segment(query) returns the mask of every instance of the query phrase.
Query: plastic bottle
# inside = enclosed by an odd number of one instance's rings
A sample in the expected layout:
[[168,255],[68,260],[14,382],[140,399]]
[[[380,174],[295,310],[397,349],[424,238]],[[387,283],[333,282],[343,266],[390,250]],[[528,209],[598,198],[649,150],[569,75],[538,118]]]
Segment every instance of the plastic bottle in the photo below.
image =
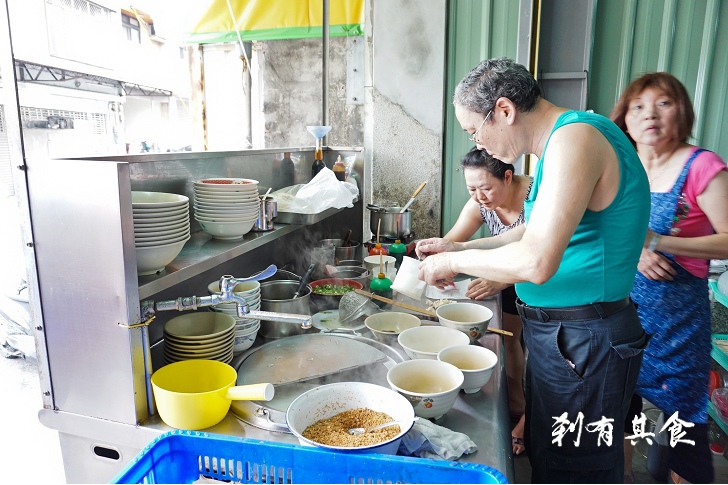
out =
[[281,170],[284,186],[290,186],[294,185],[295,181],[295,165],[290,157],[291,153],[289,152],[284,152],[284,157],[281,161]]
[[[390,279],[386,277],[384,273],[379,273],[377,277],[372,279],[370,286],[370,291],[374,294],[391,299],[393,295],[393,290],[391,289],[392,283]],[[378,300],[373,301],[382,309],[386,303]]]
[[402,263],[403,258],[407,251],[407,247],[397,238],[394,243],[389,246],[389,255],[395,257],[395,268],[399,269]]
[[312,178],[316,176],[325,166],[323,159],[322,139],[317,139],[315,153],[315,159],[312,166]]
[[345,181],[346,177],[346,168],[343,163],[340,155],[339,155],[333,167],[333,171],[336,177],[340,181]]
[[369,254],[370,256],[379,255],[387,255],[387,250],[383,247],[382,247],[381,243],[377,243],[369,249]]

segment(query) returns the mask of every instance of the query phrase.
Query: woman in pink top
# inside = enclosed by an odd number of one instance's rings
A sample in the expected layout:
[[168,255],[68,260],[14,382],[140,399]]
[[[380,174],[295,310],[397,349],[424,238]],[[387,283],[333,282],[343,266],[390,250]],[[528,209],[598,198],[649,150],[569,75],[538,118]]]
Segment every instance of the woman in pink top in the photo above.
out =
[[[728,259],[728,172],[724,161],[716,154],[687,143],[694,123],[693,109],[685,87],[669,73],[650,73],[632,82],[618,100],[611,117],[633,141],[649,179],[651,195],[650,225],[631,296],[637,305],[641,323],[651,339],[645,351],[632,409],[625,428],[627,434],[636,427],[643,397],[663,411],[666,420],[679,419],[685,434],[674,446],[665,449],[669,454],[668,466],[674,482],[712,483],[713,479],[712,459],[709,451],[707,413],[711,342],[709,294],[707,284],[709,259]],[[625,442],[625,483],[634,481],[631,460],[631,439]]]

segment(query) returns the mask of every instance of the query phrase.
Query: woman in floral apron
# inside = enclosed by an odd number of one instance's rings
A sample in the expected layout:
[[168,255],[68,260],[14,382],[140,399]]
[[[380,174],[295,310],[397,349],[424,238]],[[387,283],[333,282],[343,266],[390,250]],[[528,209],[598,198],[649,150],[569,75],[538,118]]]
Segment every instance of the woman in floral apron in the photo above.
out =
[[[637,306],[642,325],[652,339],[645,351],[636,393],[625,430],[633,430],[633,420],[641,415],[641,399],[646,399],[662,410],[671,428],[687,433],[669,445],[672,449],[668,463],[674,483],[711,483],[713,479],[712,459],[709,450],[707,412],[711,341],[709,294],[707,284],[709,259],[728,259],[728,172],[724,161],[716,154],[686,143],[693,127],[694,113],[686,89],[675,77],[666,73],[651,73],[634,80],[620,98],[612,113],[612,120],[625,131],[634,143],[650,181],[651,199],[650,225],[631,296]],[[625,483],[634,482],[631,464],[631,447],[628,439],[625,443]]]

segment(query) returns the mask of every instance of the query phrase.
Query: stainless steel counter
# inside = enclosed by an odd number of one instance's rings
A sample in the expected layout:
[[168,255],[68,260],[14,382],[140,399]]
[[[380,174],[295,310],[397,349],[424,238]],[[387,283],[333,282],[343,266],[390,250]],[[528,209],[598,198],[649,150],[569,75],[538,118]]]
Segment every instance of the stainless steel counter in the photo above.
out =
[[[503,473],[510,482],[514,482],[514,472],[510,434],[503,338],[499,334],[487,333],[479,341],[482,345],[494,351],[499,359],[499,365],[489,381],[479,392],[472,394],[460,393],[454,407],[435,423],[466,434],[477,444],[478,449],[475,453],[461,456],[460,461],[485,464]],[[173,429],[166,425],[157,414],[136,426],[59,411],[41,410],[38,418],[47,426],[58,430],[64,447],[70,451],[83,453],[89,442],[104,437],[104,442],[115,444],[107,447],[120,454],[119,460],[104,464],[104,469],[98,470],[101,476],[112,476],[149,442],[157,436]],[[231,412],[218,424],[204,431],[212,433],[271,441],[299,444],[293,434],[265,430],[245,423]],[[502,328],[500,297],[479,302],[495,312],[490,327]],[[418,303],[396,294],[394,299],[412,304]],[[258,338],[254,345],[261,345],[271,340]],[[372,337],[365,328],[359,331],[364,337]],[[406,311],[398,307],[384,307],[385,310]],[[81,470],[74,469],[66,471],[72,474],[82,474]],[[405,351],[396,344],[395,349],[406,357]],[[424,297],[418,306],[426,307]],[[427,317],[419,315],[425,322]],[[67,466],[77,466],[71,462]]]
[[[467,434],[477,445],[478,449],[475,453],[462,456],[459,461],[485,464],[503,473],[511,483],[514,479],[514,472],[512,455],[504,357],[503,337],[493,333],[488,333],[479,340],[480,344],[494,351],[499,359],[499,367],[479,393],[467,394],[461,391],[453,408],[435,423],[453,430]],[[297,438],[293,434],[268,431],[242,422],[231,411],[222,422],[206,430],[207,432],[257,439],[298,444]],[[495,312],[490,327],[502,328],[500,296],[479,302]],[[157,414],[142,425],[160,433],[173,429],[163,423]],[[409,298],[395,295],[394,300],[411,304],[415,303]],[[387,305],[384,309],[395,311],[408,311],[401,308]],[[363,336],[373,338],[365,328],[359,331]],[[258,338],[254,345],[260,345],[270,340]],[[395,348],[404,356],[406,355],[403,349],[395,344]],[[426,307],[424,300],[418,306]]]

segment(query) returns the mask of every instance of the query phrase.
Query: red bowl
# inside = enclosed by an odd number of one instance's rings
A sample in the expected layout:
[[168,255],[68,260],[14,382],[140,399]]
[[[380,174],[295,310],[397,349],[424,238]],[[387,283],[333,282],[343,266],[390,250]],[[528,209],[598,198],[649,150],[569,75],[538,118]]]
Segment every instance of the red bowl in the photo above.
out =
[[331,285],[350,286],[355,289],[362,289],[363,285],[359,282],[354,280],[341,278],[330,278],[326,279],[315,280],[309,284],[313,290],[310,295],[312,310],[312,312],[315,313],[326,310],[338,310],[340,300],[342,295],[326,295],[316,293],[316,288],[325,285]]

